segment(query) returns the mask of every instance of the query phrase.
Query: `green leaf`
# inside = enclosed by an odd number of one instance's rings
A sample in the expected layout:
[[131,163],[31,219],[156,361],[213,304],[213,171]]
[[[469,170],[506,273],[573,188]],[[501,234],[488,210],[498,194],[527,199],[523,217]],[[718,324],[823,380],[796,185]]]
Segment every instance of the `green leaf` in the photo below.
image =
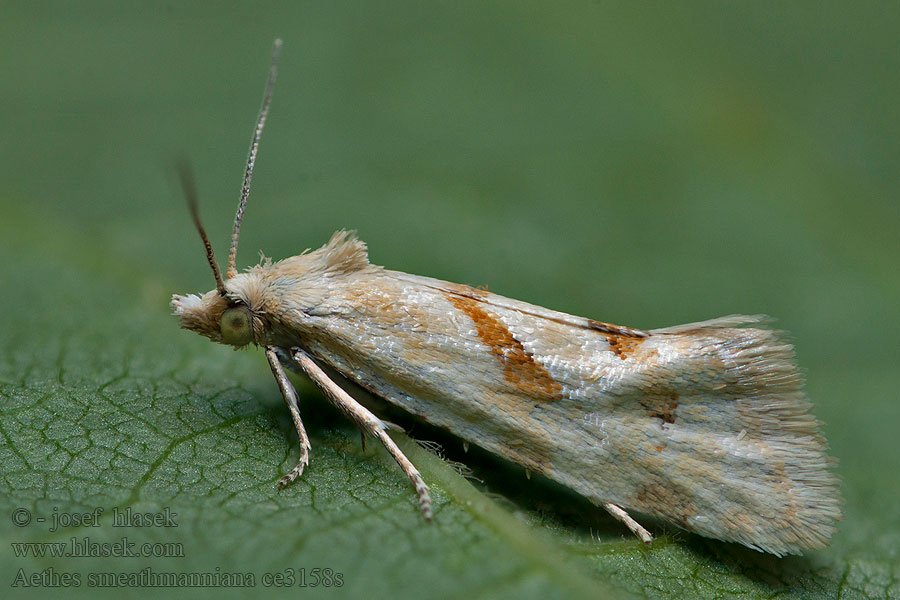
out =
[[[0,29],[11,51],[1,56],[4,185],[0,195],[0,273],[5,299],[0,331],[0,575],[5,597],[256,597],[261,595],[398,598],[900,598],[900,457],[896,450],[896,341],[900,333],[896,181],[898,80],[896,37],[883,8],[821,7],[815,16],[789,6],[699,4],[647,11],[629,4],[457,3],[430,6],[401,2],[348,6],[332,3],[214,11],[177,6],[160,11],[120,5],[8,7]],[[359,435],[305,380],[295,378],[313,447],[310,468],[284,491],[274,484],[297,460],[297,437],[261,352],[230,350],[180,330],[166,307],[171,293],[201,292],[214,286],[176,186],[168,186],[170,155],[185,150],[195,161],[207,229],[222,254],[274,33],[285,37],[279,84],[260,154],[238,261],[245,265],[259,247],[278,259],[322,243],[338,227],[357,227],[379,265],[471,284],[561,310],[644,328],[737,313],[769,312],[791,331],[844,483],[845,518],[829,549],[781,559],[644,520],[658,538],[646,548],[609,517],[572,493],[472,448],[467,454],[457,439],[388,410],[417,440],[439,442],[446,461],[402,435],[400,443],[434,490],[435,521],[423,523],[409,482],[381,447],[361,448]],[[109,554],[122,546],[178,556],[50,556],[51,548],[73,546]],[[170,526],[116,527],[114,512],[166,515]],[[149,587],[174,574],[206,576],[196,587]],[[99,523],[53,528],[53,520],[96,515]],[[254,587],[230,587],[230,574],[252,574]]]

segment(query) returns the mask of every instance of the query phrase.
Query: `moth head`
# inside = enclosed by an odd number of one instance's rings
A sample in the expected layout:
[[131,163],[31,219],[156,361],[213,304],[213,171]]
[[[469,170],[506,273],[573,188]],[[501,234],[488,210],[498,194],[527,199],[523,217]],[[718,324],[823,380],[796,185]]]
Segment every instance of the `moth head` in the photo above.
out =
[[246,300],[226,288],[226,280],[233,284],[232,278],[239,277],[236,268],[236,254],[242,220],[250,190],[250,185],[260,137],[266,118],[277,73],[277,60],[282,40],[276,39],[265,93],[252,140],[238,208],[235,219],[225,280],[222,275],[210,242],[200,220],[196,187],[192,171],[186,161],[182,161],[177,165],[181,183],[195,225],[205,246],[206,255],[216,283],[215,289],[201,296],[190,294],[185,296],[172,295],[171,306],[182,328],[194,331],[216,342],[241,347],[253,342],[258,343],[262,332],[262,320],[253,313]]
[[225,343],[220,328],[220,322],[223,314],[227,308],[227,302],[215,289],[201,296],[190,294],[184,296],[178,295],[172,295],[171,306],[175,315],[179,317],[179,323],[182,328],[196,332],[214,341]]
[[216,289],[199,296],[194,294],[184,295],[172,295],[171,306],[175,315],[179,317],[179,323],[182,328],[196,332],[216,342],[237,347],[242,347],[252,342],[257,343],[262,331],[262,321],[252,313],[251,308],[241,301],[236,301],[230,296],[221,296]]

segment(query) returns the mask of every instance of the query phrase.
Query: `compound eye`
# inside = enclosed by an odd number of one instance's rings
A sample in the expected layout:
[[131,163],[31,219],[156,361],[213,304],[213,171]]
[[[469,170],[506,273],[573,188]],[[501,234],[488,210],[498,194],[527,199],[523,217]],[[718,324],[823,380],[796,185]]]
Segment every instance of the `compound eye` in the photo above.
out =
[[226,309],[223,313],[220,322],[220,330],[225,343],[236,346],[243,346],[252,341],[252,336],[251,319],[249,311],[246,307],[237,307]]

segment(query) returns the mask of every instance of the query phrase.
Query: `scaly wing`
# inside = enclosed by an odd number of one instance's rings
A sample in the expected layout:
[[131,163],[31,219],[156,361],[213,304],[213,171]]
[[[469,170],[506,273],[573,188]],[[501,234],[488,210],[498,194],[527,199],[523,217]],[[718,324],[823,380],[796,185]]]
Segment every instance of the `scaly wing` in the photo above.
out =
[[790,345],[776,332],[760,326],[763,318],[738,316],[671,328],[646,331],[596,322],[448,282],[390,271],[378,271],[331,283],[328,297],[306,325],[318,331],[307,348],[314,356],[392,402],[472,442],[564,484],[598,503],[612,503],[659,517],[698,533],[782,555],[825,545],[841,512],[837,484],[817,421],[811,415]]

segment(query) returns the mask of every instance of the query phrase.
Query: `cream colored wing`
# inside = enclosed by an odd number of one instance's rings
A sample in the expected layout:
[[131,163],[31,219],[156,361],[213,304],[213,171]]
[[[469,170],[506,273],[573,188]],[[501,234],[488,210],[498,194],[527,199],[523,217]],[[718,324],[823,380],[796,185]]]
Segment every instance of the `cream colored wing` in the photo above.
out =
[[656,516],[703,535],[733,541],[780,555],[825,545],[840,514],[837,478],[829,470],[831,460],[805,397],[791,347],[776,332],[760,327],[762,318],[739,316],[665,329],[645,331],[611,325],[550,310],[466,286],[381,269],[365,270],[329,280],[327,292],[313,309],[298,306],[286,292],[279,308],[296,330],[304,332],[303,345],[313,356],[393,403],[469,441],[560,482],[598,503],[608,502]]

